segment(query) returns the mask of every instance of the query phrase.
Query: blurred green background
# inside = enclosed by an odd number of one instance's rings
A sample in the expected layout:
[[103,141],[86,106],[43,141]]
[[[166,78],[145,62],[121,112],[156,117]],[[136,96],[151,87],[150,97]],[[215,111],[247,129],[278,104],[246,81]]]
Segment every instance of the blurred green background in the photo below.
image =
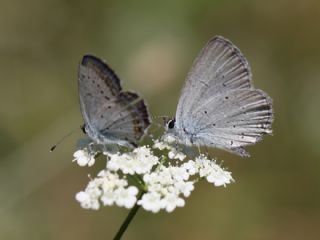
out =
[[83,136],[80,131],[69,138],[51,154],[48,149],[62,136],[82,123],[82,119],[79,109],[77,87],[77,66],[83,54],[92,53],[105,59],[118,74],[123,81],[125,89],[133,89],[141,93],[149,104],[152,115],[174,115],[181,87],[192,62],[205,43],[214,35],[222,35],[234,42],[242,51],[251,65],[255,86],[264,90],[273,98],[275,112],[274,135],[265,137],[262,142],[248,148],[252,158],[244,159],[216,149],[212,152],[232,171],[236,182],[226,188],[215,188],[205,182],[198,184],[186,205],[170,214],[163,212],[157,215],[140,210],[123,239],[243,239],[247,240],[256,239],[319,239],[320,231],[320,109],[320,2],[316,0],[296,1],[289,0],[267,1],[220,1],[216,0],[182,1],[146,1],[0,0],[0,149],[0,239],[111,239],[129,211],[115,207],[104,207],[98,211],[83,210],[74,199],[76,192],[84,189],[88,181],[88,173],[93,174],[105,164],[99,161],[93,168],[81,168],[71,162],[76,140]]

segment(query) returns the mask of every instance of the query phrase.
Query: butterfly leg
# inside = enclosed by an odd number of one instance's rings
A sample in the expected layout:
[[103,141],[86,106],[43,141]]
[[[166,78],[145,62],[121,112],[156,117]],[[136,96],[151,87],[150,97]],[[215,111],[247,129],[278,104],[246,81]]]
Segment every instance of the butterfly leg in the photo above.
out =
[[108,152],[108,150],[105,144],[103,144],[103,152]]
[[200,145],[197,145],[199,155],[201,155],[201,149]]
[[195,149],[193,147],[184,145],[179,146],[181,147],[183,153],[185,153],[189,158],[193,158],[197,157],[197,151],[195,151]]
[[88,146],[88,151],[90,155],[95,155],[95,152],[93,148],[94,142],[90,142],[87,146]]

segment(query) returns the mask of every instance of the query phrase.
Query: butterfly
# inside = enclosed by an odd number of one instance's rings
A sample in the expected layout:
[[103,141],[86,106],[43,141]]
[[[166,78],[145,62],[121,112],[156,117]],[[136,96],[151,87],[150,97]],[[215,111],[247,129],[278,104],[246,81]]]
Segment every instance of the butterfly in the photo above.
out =
[[179,143],[189,146],[203,146],[219,148],[241,156],[249,156],[249,154],[243,147],[260,141],[263,135],[272,133],[271,125],[273,120],[272,100],[264,91],[254,88],[252,81],[252,76],[248,62],[238,48],[230,41],[220,36],[216,36],[209,41],[202,50],[196,59],[187,77],[178,102],[175,118],[166,122],[166,131],[164,138],[170,137]]
[[121,146],[131,147],[135,147],[137,143],[145,134],[151,123],[148,110],[144,101],[138,94],[131,91],[122,91],[120,80],[111,68],[107,64],[97,57],[90,55],[84,55],[79,65],[78,76],[79,95],[81,112],[84,120],[83,130],[92,140],[98,144],[117,144]]

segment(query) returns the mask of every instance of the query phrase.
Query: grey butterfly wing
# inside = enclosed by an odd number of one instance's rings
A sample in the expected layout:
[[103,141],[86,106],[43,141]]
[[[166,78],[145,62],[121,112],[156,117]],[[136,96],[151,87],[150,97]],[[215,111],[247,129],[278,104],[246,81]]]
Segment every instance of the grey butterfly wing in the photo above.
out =
[[183,128],[184,124],[194,107],[199,105],[203,101],[217,94],[234,89],[251,89],[251,71],[248,63],[238,48],[228,40],[220,36],[216,36],[210,40],[202,50],[194,62],[192,67],[188,75],[180,96],[177,108],[176,117],[176,123],[178,128]]
[[[95,142],[104,144],[107,143],[117,143],[122,145],[131,146],[135,144],[144,134],[150,123],[148,111],[143,99],[139,100],[139,95],[129,92],[122,92],[121,84],[119,79],[113,71],[103,61],[96,57],[89,55],[85,55],[82,60],[79,67],[79,91],[81,111],[84,119],[86,132]],[[120,122],[123,117],[126,121],[122,127],[114,123]]]
[[143,99],[140,99],[138,94],[132,92],[126,91],[128,92],[121,92],[110,109],[112,111],[108,112],[107,110],[108,106],[102,108],[106,111],[100,115],[100,119],[108,119],[108,121],[101,121],[100,125],[98,122],[96,124],[101,126],[100,129],[100,133],[115,141],[129,142],[129,145],[135,146],[137,141],[138,141],[143,137],[147,130],[150,124],[150,121],[148,112],[147,107]]
[[263,91],[254,89],[251,80],[251,72],[248,63],[238,48],[229,41],[221,37],[216,37],[209,41],[196,60],[188,76],[179,101],[176,116],[176,125],[178,129],[182,129],[194,144],[216,147],[236,153],[242,156],[248,155],[242,147],[259,141],[264,134],[271,133],[271,124],[273,119],[271,99]]
[[243,156],[249,156],[243,148],[243,147],[258,142],[264,134],[271,134],[272,132],[271,126],[273,118],[272,109],[272,100],[266,93],[261,90],[253,89],[236,89],[215,96],[195,110],[192,114],[196,120],[192,123],[191,129],[194,129],[193,141],[201,145],[205,145],[218,148],[225,149]]
[[81,112],[83,116],[85,123],[90,124],[95,116],[96,116],[96,112],[100,110],[99,106],[103,105],[107,101],[113,102],[116,98],[116,96],[120,93],[121,89],[120,81],[111,69],[104,64],[101,60],[94,56],[89,55],[85,55],[82,60],[79,66],[78,77],[78,82]]

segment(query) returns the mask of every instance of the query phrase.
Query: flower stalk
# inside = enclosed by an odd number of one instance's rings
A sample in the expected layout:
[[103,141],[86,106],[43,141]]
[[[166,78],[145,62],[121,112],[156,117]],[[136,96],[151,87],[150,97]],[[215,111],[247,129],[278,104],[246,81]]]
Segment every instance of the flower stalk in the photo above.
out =
[[[117,233],[113,239],[116,240],[120,240],[123,235],[127,229],[129,225],[133,219],[140,208],[141,206],[136,203],[134,207],[132,208],[124,221],[120,227]],[[141,191],[137,199],[140,200],[144,193],[144,191]]]

